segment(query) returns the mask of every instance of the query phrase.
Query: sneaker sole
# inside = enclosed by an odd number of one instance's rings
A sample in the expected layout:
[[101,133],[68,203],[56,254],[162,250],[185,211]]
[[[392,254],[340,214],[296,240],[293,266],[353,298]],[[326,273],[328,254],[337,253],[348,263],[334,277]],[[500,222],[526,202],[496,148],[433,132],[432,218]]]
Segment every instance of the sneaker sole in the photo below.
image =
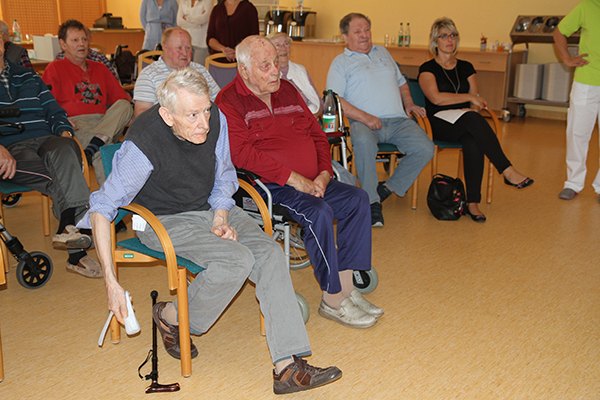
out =
[[321,308],[319,308],[318,312],[321,316],[325,318],[336,322],[342,325],[350,328],[359,329],[365,329],[369,328],[373,326],[377,323],[377,319],[370,325],[356,325],[347,323],[335,316],[328,313]]
[[382,227],[385,225],[381,222],[376,222],[372,224],[372,227]]
[[92,240],[88,237],[82,237],[78,239],[65,242],[57,242],[53,241],[53,247],[57,249],[89,249],[92,245]]
[[305,387],[285,385],[278,382],[275,383],[273,388],[274,394],[279,395],[299,392],[312,389],[317,388],[336,381],[342,377],[342,371],[330,379],[318,385]]

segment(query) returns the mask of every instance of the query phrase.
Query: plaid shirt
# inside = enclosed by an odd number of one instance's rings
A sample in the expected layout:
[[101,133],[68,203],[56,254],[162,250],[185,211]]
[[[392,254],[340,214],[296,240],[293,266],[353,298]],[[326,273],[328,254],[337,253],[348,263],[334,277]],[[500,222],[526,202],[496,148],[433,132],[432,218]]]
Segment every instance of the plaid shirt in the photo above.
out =
[[[90,48],[88,51],[87,59],[94,61],[99,62],[105,65],[120,83],[120,80],[117,72],[106,56]],[[65,58],[65,54],[63,50],[56,55],[55,60],[57,60]]]
[[10,93],[9,88],[9,76],[10,68],[8,63],[6,59],[3,59],[4,61],[3,69],[0,73],[0,81],[4,86],[6,89],[8,93]]

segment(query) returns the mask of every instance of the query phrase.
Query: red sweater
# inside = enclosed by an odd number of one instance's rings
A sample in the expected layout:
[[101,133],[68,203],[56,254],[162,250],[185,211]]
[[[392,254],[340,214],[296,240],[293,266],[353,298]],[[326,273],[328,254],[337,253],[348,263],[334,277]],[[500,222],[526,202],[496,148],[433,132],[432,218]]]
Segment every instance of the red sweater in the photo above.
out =
[[235,166],[251,171],[259,175],[267,182],[285,185],[292,170],[311,180],[315,179],[320,172],[327,171],[332,174],[329,142],[320,126],[293,85],[282,79],[280,89],[271,95],[272,113],[268,106],[250,91],[238,74],[232,82],[220,91],[215,101],[227,119],[232,160]]
[[45,83],[52,86],[52,93],[61,107],[65,109],[69,117],[87,114],[105,114],[107,109],[120,99],[128,99],[127,94],[105,65],[96,61],[87,60],[88,72],[66,59],[56,60],[48,65],[43,74],[43,79]]

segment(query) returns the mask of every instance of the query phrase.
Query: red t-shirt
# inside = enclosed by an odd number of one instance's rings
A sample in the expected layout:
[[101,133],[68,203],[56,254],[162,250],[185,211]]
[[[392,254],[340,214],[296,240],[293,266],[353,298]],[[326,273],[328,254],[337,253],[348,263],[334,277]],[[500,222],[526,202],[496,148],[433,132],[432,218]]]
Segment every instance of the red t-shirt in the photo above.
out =
[[128,98],[126,93],[107,67],[101,63],[90,60],[86,60],[88,67],[88,72],[66,59],[52,61],[44,71],[42,78],[47,85],[52,85],[51,91],[60,106],[66,110],[69,117],[87,114],[105,114],[108,107],[112,106],[118,100]]

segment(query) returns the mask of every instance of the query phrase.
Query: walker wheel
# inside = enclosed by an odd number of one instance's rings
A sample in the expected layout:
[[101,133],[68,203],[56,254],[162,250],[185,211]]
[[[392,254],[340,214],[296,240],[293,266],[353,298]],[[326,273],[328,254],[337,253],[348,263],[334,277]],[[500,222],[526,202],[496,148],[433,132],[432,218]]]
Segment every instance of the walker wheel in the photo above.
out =
[[32,269],[24,260],[19,261],[16,272],[18,282],[24,287],[30,289],[37,289],[45,285],[50,278],[53,270],[52,260],[44,252],[31,252],[30,255],[34,261],[34,265]]
[[2,200],[2,203],[4,207],[10,208],[16,206],[20,201],[22,197],[22,193],[15,193],[13,194],[5,195]]
[[378,284],[378,275],[374,267],[371,267],[371,270],[367,271],[363,271],[355,270],[353,274],[353,280],[354,286],[360,293],[365,294],[372,293],[370,292],[374,291]]

